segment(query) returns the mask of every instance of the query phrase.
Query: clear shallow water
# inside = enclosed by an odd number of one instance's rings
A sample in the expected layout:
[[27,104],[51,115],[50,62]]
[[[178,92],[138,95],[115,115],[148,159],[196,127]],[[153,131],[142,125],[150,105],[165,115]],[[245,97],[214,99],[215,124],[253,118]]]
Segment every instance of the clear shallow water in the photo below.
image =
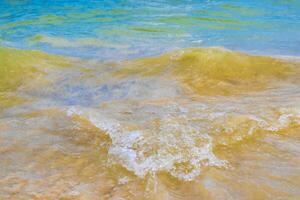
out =
[[[107,1],[41,3],[37,1],[1,1],[0,42],[0,164],[0,199],[184,199],[299,199],[300,175],[300,128],[300,65],[298,55],[299,2],[295,1],[223,2],[205,1],[201,2],[165,1],[161,2]],[[258,56],[275,54],[293,57],[278,57]],[[210,46],[223,46],[216,48],[206,48]]]
[[0,1],[0,8],[0,37],[2,45],[24,48],[38,49],[52,53],[57,53],[71,56],[90,57],[101,59],[119,59],[155,55],[175,48],[207,46],[222,46],[234,50],[238,50],[262,54],[299,55],[300,5],[297,0],[273,1],[257,1],[248,2],[244,1],[108,1],[78,1],[74,2],[66,1],[45,2],[39,1]]

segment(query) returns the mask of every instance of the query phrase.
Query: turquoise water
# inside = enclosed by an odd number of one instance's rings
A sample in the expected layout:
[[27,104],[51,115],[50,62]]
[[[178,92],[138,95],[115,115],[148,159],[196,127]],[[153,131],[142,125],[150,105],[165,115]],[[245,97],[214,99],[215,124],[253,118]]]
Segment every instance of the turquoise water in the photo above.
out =
[[257,54],[286,55],[300,55],[300,2],[296,0],[265,0],[243,1],[239,0],[229,1],[224,0],[220,1],[191,1],[135,1],[131,0],[121,1],[46,1],[2,1],[0,3],[0,41],[2,46],[42,50],[47,52],[73,56],[104,59],[123,59],[154,55],[173,49],[185,47],[197,47],[222,46],[232,50],[244,51]]

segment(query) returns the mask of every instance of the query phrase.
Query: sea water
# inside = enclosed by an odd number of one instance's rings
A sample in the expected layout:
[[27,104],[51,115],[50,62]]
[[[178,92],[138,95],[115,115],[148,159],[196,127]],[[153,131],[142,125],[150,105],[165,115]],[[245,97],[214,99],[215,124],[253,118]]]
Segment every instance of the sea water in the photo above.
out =
[[300,39],[300,3],[295,0],[273,1],[121,1],[0,1],[0,199],[183,199],[300,199],[300,61],[299,57]]

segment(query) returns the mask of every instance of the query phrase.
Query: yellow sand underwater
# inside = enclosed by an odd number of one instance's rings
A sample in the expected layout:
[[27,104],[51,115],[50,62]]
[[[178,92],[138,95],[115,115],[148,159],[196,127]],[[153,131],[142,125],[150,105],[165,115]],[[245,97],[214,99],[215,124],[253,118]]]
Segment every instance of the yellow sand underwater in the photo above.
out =
[[300,195],[300,100],[300,63],[294,60],[282,59],[273,57],[250,55],[219,48],[201,48],[181,49],[158,56],[118,62],[101,62],[63,57],[30,50],[20,50],[1,47],[0,52],[0,196],[7,199],[165,199],[298,199]]

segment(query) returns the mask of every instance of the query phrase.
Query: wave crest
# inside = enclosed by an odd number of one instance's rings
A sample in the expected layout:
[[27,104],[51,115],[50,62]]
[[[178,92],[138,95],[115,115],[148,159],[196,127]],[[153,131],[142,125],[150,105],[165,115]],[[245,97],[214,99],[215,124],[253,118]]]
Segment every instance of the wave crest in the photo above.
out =
[[207,95],[226,95],[235,94],[243,92],[262,90],[272,83],[275,83],[281,80],[286,80],[290,77],[297,77],[299,74],[299,63],[290,62],[267,56],[256,56],[227,50],[220,48],[192,48],[179,50],[156,57],[138,59],[133,61],[128,61],[124,63],[124,67],[120,71],[116,72],[117,76],[125,77],[134,75],[149,76],[157,76],[161,75],[167,77],[173,77],[198,94]]

